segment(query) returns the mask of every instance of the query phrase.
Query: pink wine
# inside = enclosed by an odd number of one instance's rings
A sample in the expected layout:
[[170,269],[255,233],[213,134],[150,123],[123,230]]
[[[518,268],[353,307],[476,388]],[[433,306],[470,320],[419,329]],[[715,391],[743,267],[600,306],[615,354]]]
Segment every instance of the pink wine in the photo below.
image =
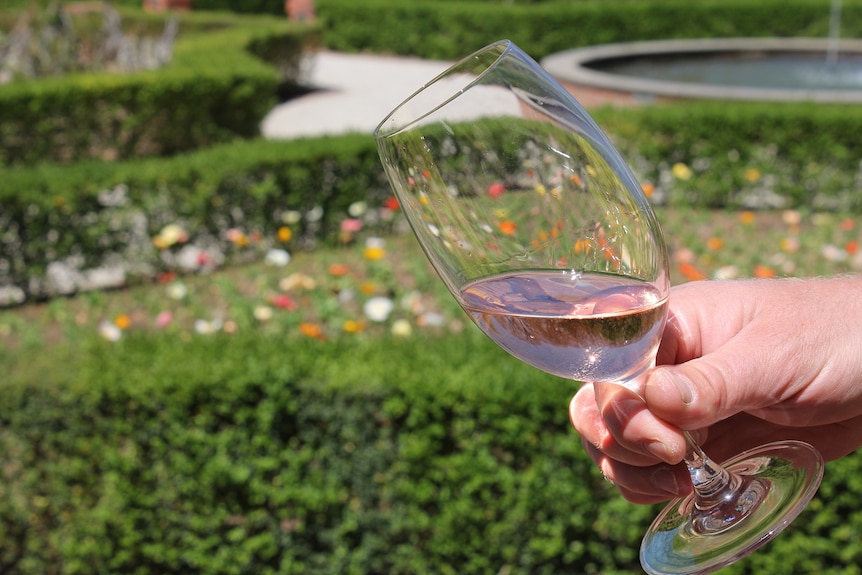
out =
[[544,371],[560,376],[582,381],[622,381],[632,376],[648,366],[659,343],[664,324],[666,297],[655,285],[640,280],[610,274],[549,271],[531,271],[489,277],[466,285],[460,293],[460,299],[465,310],[482,331],[512,355]]

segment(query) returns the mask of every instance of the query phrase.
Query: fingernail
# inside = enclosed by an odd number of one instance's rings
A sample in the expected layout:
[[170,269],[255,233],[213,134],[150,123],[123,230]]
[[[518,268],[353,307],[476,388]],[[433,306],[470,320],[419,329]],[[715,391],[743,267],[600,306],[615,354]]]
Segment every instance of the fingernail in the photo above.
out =
[[682,402],[687,405],[692,403],[694,398],[694,393],[687,379],[684,378],[668,370],[663,370],[662,374],[665,379],[670,381],[677,390]]
[[651,475],[651,481],[654,487],[664,492],[675,496],[679,495],[679,485],[677,481],[676,476],[672,470],[665,467],[659,467]]
[[663,443],[659,441],[653,441],[645,444],[644,447],[646,452],[660,460],[667,462],[670,460],[670,453],[668,447]]

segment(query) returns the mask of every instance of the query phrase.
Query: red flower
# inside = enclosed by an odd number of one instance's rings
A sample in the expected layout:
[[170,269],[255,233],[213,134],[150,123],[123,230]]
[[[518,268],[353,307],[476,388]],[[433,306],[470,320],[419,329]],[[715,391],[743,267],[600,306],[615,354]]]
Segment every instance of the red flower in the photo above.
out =
[[297,303],[289,295],[285,294],[280,294],[273,297],[272,303],[275,307],[289,311],[296,311],[298,307]]
[[488,195],[492,198],[496,198],[500,196],[504,193],[505,187],[503,183],[499,182],[495,182],[489,186],[488,191]]
[[390,210],[395,211],[399,210],[400,206],[396,197],[391,195],[384,203],[384,207]]

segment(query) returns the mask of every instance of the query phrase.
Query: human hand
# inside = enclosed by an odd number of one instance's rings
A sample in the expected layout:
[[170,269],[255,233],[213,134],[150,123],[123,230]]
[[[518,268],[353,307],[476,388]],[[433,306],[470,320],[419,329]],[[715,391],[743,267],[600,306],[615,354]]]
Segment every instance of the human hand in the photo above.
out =
[[672,288],[669,317],[657,357],[658,367],[645,375],[641,383],[643,400],[617,384],[584,384],[570,403],[570,418],[591,457],[628,500],[638,503],[652,503],[687,494],[691,489],[687,471],[681,463],[686,445],[680,429],[690,430],[709,456],[719,462],[744,450],[773,441],[792,438],[813,444],[828,461],[848,454],[862,444],[862,278],[835,278],[831,279],[694,282]]

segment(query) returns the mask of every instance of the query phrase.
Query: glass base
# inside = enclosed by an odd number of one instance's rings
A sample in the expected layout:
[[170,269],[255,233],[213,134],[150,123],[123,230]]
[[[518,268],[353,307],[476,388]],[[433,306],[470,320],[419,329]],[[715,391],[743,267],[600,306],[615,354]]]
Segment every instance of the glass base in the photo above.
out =
[[694,495],[672,501],[653,522],[642,542],[640,556],[643,569],[651,575],[698,575],[712,572],[733,562],[759,548],[780,533],[804,508],[814,495],[822,480],[824,464],[821,455],[809,444],[796,441],[785,441],[768,444],[745,452],[725,462],[722,466],[736,478],[734,487],[718,506],[705,510],[697,508]]

